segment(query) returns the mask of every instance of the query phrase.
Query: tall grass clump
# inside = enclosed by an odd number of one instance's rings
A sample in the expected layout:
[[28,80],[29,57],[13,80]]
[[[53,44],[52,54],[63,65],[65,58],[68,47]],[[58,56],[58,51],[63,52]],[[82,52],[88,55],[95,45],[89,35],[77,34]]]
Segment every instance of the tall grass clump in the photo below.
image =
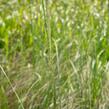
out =
[[4,0],[6,1],[1,0],[0,3],[0,109],[108,109],[109,107],[109,66],[109,5],[109,1],[107,0],[54,0]]

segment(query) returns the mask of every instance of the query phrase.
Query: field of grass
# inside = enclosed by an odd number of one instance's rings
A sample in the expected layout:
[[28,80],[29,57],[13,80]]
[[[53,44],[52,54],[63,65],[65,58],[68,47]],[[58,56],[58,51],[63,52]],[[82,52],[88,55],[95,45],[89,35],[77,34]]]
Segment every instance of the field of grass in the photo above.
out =
[[109,0],[0,0],[0,109],[109,109]]

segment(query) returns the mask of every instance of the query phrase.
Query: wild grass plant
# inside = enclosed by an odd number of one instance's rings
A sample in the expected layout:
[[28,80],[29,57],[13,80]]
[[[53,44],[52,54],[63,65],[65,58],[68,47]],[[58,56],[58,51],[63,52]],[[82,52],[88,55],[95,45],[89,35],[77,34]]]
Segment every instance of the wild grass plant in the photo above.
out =
[[109,0],[1,0],[0,3],[0,109],[108,109],[109,107],[109,49]]

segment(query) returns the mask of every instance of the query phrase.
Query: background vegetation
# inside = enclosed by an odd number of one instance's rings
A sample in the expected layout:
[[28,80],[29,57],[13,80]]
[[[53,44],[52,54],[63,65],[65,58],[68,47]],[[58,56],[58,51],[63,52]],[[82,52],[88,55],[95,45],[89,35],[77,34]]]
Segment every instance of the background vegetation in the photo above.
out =
[[109,0],[0,0],[0,109],[109,109],[109,45]]

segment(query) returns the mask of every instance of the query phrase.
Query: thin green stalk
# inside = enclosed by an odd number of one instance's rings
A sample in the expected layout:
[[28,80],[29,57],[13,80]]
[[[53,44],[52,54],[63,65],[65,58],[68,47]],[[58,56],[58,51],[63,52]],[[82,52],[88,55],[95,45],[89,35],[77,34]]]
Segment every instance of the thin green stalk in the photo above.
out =
[[51,53],[52,49],[51,44],[52,46],[51,41],[51,31],[50,18],[50,12],[48,8],[48,3],[49,5],[48,1],[49,0],[47,0],[46,4],[47,16],[47,23],[48,33],[49,45],[49,50],[50,60],[51,58]]
[[17,98],[20,104],[22,109],[25,109],[21,100],[18,94],[12,85],[12,84],[6,73],[1,65],[0,64],[0,68],[7,80],[11,87]]
[[46,8],[44,0],[42,0],[41,4],[42,3],[43,14],[44,18],[44,25],[45,29],[44,33],[45,31],[45,37],[47,34],[47,20],[46,16],[47,18],[46,13],[46,9],[44,8]]
[[[61,77],[60,72],[60,64],[59,57],[58,46],[57,41],[54,40],[55,47],[56,53],[56,63],[57,69],[58,81],[59,82]],[[58,97],[60,97],[59,100],[60,105],[60,109],[62,108],[61,105],[61,88],[59,83],[59,85],[58,88],[59,86],[58,93],[59,93]]]
[[50,18],[50,12],[48,8],[48,4],[49,4],[48,0],[44,2],[44,0],[42,0],[42,5],[44,18],[45,30],[45,37],[47,34],[48,38],[47,36],[48,40],[49,46],[49,57],[51,62],[51,53],[52,49],[51,44],[52,46],[51,41],[51,31]]

